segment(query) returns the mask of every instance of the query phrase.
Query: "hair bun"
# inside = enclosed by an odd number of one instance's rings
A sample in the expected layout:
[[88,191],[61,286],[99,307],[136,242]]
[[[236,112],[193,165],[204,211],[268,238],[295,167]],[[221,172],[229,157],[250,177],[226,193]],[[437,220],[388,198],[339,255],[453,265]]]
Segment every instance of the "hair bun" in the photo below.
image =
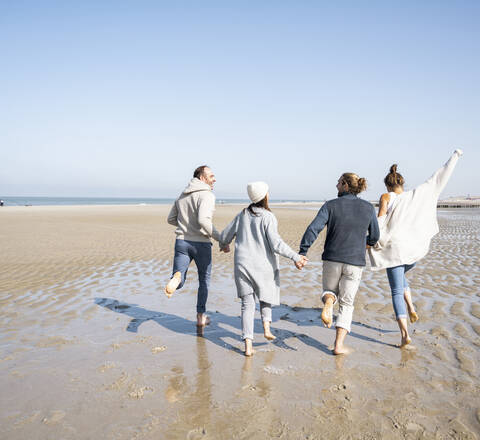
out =
[[367,180],[364,178],[359,178],[358,181],[358,188],[360,192],[362,192],[366,190],[367,186]]
[[393,164],[390,168],[389,174],[384,178],[384,182],[386,186],[389,191],[394,189],[397,186],[403,186],[405,182],[404,178],[401,174],[397,172],[397,164]]

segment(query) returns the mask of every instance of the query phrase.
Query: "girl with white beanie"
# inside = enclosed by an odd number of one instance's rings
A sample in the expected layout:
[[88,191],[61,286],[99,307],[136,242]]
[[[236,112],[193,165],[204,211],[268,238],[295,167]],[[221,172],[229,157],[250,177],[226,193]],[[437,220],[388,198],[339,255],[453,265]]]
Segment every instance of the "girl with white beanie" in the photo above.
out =
[[297,268],[301,270],[308,260],[295,252],[282,240],[278,233],[278,223],[276,217],[270,210],[268,204],[268,185],[264,182],[254,182],[248,184],[247,189],[251,204],[242,210],[222,232],[219,239],[221,249],[227,248],[230,242],[235,238],[234,275],[238,297],[241,298],[242,338],[245,342],[245,355],[250,357],[253,353],[253,337],[254,329],[255,297],[260,303],[260,308],[265,338],[269,340],[276,339],[270,330],[271,316],[271,306],[280,304],[280,286],[278,254],[294,261]]

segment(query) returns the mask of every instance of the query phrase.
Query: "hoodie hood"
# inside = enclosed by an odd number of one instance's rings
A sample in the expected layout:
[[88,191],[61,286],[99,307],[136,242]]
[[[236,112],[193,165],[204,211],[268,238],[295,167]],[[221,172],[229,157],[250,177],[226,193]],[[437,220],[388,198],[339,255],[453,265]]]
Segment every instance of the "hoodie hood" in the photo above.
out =
[[188,194],[199,191],[211,191],[211,190],[210,186],[206,183],[197,178],[192,178],[191,180],[185,189],[184,188],[183,194]]

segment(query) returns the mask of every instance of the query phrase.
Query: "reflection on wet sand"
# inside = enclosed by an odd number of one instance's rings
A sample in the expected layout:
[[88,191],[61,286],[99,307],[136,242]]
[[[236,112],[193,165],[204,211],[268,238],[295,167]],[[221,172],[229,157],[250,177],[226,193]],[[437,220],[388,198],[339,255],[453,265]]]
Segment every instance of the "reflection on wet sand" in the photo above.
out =
[[[269,383],[269,375],[265,373],[265,367],[270,366],[275,356],[275,351],[267,351],[263,356],[261,360],[254,359],[246,356],[242,369],[240,384],[239,393],[246,389],[256,392],[259,397],[267,399],[269,396],[271,387]],[[256,369],[261,372],[260,377],[255,377]]]
[[194,375],[193,384],[189,384],[182,371],[179,375],[173,375],[169,380],[169,385],[166,391],[171,395],[175,395],[175,399],[173,402],[168,399],[170,403],[174,403],[175,407],[175,419],[169,423],[166,432],[166,438],[187,438],[191,439],[202,438],[206,433],[210,431],[211,423],[211,416],[214,411],[214,406],[212,402],[212,389],[210,364],[208,356],[208,349],[206,346],[206,340],[202,337],[198,337],[196,343],[196,369]]

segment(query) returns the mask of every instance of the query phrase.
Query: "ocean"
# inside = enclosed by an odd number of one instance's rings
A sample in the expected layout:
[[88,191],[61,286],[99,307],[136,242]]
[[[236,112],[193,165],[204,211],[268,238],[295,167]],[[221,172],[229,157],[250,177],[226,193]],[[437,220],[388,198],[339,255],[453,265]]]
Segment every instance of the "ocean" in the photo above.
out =
[[4,201],[4,206],[43,206],[52,205],[56,206],[61,205],[119,205],[160,204],[167,204],[172,203],[174,199],[166,198],[133,198],[87,197],[24,197],[26,196],[19,197],[10,196],[6,197],[0,197],[0,199]]
[[[172,198],[152,198],[130,197],[126,198],[110,197],[27,197],[23,196],[21,197],[8,196],[4,197],[0,197],[0,200],[3,200],[4,206],[44,206],[51,205],[55,206],[64,205],[148,205],[171,204],[176,199]],[[245,199],[217,198],[216,204],[249,204],[249,200]],[[284,200],[279,199],[275,200],[271,200],[271,203],[306,202],[308,200]]]

